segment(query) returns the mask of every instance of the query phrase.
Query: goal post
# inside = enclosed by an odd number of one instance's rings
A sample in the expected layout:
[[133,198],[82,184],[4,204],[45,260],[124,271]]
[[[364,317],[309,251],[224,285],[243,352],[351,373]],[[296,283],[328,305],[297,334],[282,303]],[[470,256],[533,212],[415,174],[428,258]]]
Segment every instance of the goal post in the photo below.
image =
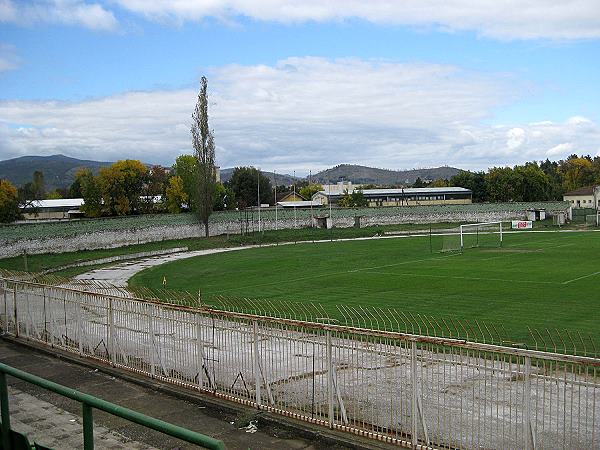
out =
[[493,221],[491,222],[486,222],[460,225],[460,249],[479,247],[501,247],[503,240],[503,226],[501,221]]

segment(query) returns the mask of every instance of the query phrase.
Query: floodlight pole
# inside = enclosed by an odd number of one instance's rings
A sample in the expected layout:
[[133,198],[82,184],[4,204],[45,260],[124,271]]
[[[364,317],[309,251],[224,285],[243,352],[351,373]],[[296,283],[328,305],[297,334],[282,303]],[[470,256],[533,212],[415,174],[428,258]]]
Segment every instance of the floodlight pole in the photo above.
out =
[[[296,197],[296,180],[295,169],[293,172],[294,179],[293,188],[293,192],[294,200]],[[294,203],[294,228],[297,228],[297,219],[296,206]],[[294,202],[295,204],[295,199]]]
[[[310,201],[311,219],[311,227],[313,227],[314,221],[313,212],[312,197],[311,195]],[[309,173],[309,185],[308,183],[309,188],[309,192],[310,192],[310,188],[312,176],[312,172],[310,168]]]
[[329,216],[330,220],[331,228],[333,228],[332,208],[331,187],[331,183],[329,181],[328,185],[329,197],[328,201],[329,203]]
[[260,234],[261,230],[261,212],[260,191],[260,168],[258,168],[257,173],[257,182],[258,212],[258,231]]
[[278,228],[278,222],[277,224],[278,219],[277,200],[277,194],[276,175],[276,171],[273,172],[274,188],[274,193],[275,213],[275,229],[277,232]]

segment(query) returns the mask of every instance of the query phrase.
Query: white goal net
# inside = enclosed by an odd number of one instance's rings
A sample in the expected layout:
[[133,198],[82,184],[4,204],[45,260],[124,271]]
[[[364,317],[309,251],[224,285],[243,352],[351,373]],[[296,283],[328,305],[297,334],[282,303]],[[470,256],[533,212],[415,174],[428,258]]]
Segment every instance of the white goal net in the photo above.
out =
[[482,247],[501,247],[503,240],[503,233],[502,222],[493,222],[479,223],[460,225],[460,249]]

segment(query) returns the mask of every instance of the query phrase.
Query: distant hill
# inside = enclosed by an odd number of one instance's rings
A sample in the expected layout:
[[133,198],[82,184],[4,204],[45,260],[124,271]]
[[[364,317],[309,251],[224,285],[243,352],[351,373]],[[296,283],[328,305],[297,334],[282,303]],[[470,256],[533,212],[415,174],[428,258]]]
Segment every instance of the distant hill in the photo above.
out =
[[[303,179],[299,177],[294,178],[293,176],[286,174],[281,174],[277,173],[275,179],[277,186],[284,185],[289,186],[294,183],[294,179],[299,180]],[[234,168],[226,168],[220,170],[221,181],[224,183],[230,180],[234,170]],[[267,177],[273,185],[274,175],[275,173],[261,170],[261,174]]]
[[416,169],[397,171],[385,169],[374,168],[358,165],[342,164],[313,175],[313,178],[320,183],[325,183],[329,182],[334,183],[342,180],[349,181],[355,184],[366,184],[389,185],[402,184],[406,185],[414,183],[418,177],[423,180],[448,179],[460,172],[460,169],[446,166],[423,169]]
[[[79,168],[86,167],[97,173],[100,168],[112,164],[112,162],[103,162],[73,158],[62,155],[54,155],[50,156],[27,156],[0,161],[0,179],[7,179],[16,186],[21,186],[32,180],[33,171],[39,170],[43,172],[47,191],[57,188],[65,188],[70,186],[74,180],[75,174]],[[460,169],[445,166],[434,168],[398,171],[347,164],[342,164],[313,175],[312,180],[319,183],[336,182],[342,180],[350,181],[355,184],[370,184],[385,185],[402,184],[406,185],[411,184],[419,177],[423,180],[446,179],[458,173]],[[276,174],[276,185],[291,185],[296,180],[305,180],[306,178],[292,176],[288,174]],[[230,181],[234,168],[225,168],[220,171],[222,182]],[[262,171],[260,172],[273,182],[274,172]]]
[[61,155],[54,155],[50,156],[27,156],[1,161],[0,162],[0,179],[7,179],[16,186],[21,186],[32,180],[33,171],[39,170],[43,172],[46,189],[47,192],[58,188],[65,188],[70,186],[74,180],[75,174],[79,168],[86,167],[97,173],[101,167],[111,165],[111,162],[102,162],[87,160],[82,160]]

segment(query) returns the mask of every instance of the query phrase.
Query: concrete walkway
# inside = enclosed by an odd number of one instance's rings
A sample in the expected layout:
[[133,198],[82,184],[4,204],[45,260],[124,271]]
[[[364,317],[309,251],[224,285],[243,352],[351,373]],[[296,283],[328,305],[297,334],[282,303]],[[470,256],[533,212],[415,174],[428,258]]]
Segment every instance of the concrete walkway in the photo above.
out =
[[[57,357],[18,342],[0,337],[0,362],[117,404],[224,441],[228,449],[258,450],[265,449],[337,450],[375,448],[397,448],[377,442],[307,424],[287,426],[284,419],[273,418],[267,413],[260,413],[254,409],[207,398],[180,388],[168,386],[147,378],[58,352]],[[58,449],[82,449],[81,420],[81,404],[9,376],[9,401],[14,428],[40,443]],[[105,449],[191,449],[197,447],[100,411],[94,410],[95,447]],[[254,420],[258,430],[248,434],[246,427]]]
[[[11,416],[11,428],[26,435],[30,442],[43,443],[44,446],[57,449],[73,450],[82,448],[83,439],[82,426],[82,421],[79,416],[68,412],[21,390],[11,386],[9,392],[9,400]],[[94,443],[96,449],[107,449],[156,450],[156,447],[151,446],[147,443],[143,443],[129,439],[121,434],[101,426],[94,426]]]
[[137,273],[145,269],[173,261],[204,255],[241,250],[245,249],[259,247],[257,246],[246,246],[242,247],[238,247],[214,249],[192,251],[176,253],[168,255],[161,255],[120,263],[112,266],[96,269],[76,276],[75,279],[82,280],[99,280],[109,282],[115,286],[126,287],[129,279]]

